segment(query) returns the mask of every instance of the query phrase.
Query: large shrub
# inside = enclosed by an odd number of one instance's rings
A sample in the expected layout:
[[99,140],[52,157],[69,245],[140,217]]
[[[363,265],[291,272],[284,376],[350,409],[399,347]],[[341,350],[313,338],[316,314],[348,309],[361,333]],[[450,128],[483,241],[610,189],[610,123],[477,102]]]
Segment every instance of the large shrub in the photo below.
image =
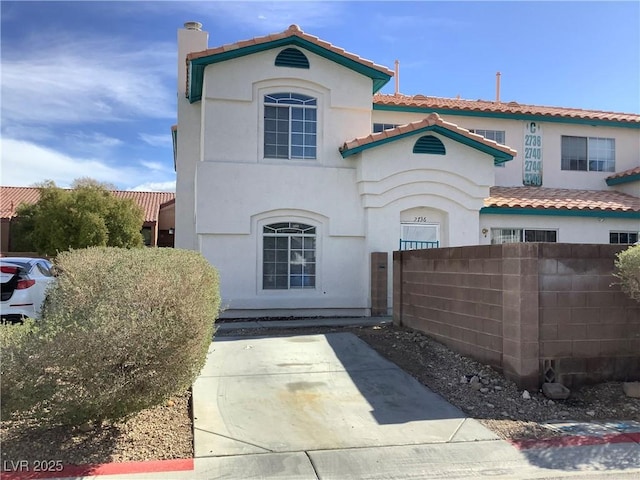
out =
[[61,272],[45,303],[42,319],[35,332],[17,334],[11,361],[3,351],[2,379],[3,417],[19,412],[50,424],[56,423],[77,424],[95,420],[115,420],[162,402],[172,395],[185,390],[192,384],[204,364],[220,302],[217,272],[203,257],[195,252],[172,249],[122,249],[104,246],[61,253],[55,261]]
[[620,281],[621,289],[632,298],[640,303],[640,245],[636,245],[620,252],[617,256],[615,263],[616,270],[614,274]]

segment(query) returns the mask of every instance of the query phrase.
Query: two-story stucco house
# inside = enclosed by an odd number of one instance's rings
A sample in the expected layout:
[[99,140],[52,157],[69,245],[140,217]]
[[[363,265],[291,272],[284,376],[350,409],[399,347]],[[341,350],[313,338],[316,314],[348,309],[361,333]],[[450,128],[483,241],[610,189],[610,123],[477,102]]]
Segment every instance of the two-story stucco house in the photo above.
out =
[[281,33],[208,49],[208,35],[193,21],[178,31],[178,125],[173,128],[177,175],[176,210],[176,247],[198,250],[220,270],[226,316],[301,315],[367,315],[371,313],[371,253],[401,249],[527,241],[586,243],[636,243],[640,226],[640,114],[623,114],[484,101],[378,94],[395,72],[301,31],[295,24]]

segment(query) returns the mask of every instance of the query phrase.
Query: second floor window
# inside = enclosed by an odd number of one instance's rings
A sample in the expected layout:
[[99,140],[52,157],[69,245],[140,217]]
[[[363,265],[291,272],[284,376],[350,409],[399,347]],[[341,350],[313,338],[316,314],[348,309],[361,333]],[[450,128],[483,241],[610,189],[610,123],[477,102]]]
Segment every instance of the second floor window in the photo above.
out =
[[[489,140],[493,140],[499,144],[505,144],[505,131],[499,130],[474,129],[473,129],[468,130],[472,133],[475,133],[484,137]],[[505,163],[500,163],[495,166],[500,167],[505,167]]]
[[590,137],[561,136],[561,169],[575,171],[588,171],[611,172],[615,171],[615,139],[610,138]]
[[317,99],[309,96],[295,93],[275,93],[264,96],[264,158],[293,159],[315,159],[317,148]]
[[505,144],[505,131],[497,130],[475,129],[470,129],[469,132],[475,133],[484,137],[489,140],[492,140],[500,144]]

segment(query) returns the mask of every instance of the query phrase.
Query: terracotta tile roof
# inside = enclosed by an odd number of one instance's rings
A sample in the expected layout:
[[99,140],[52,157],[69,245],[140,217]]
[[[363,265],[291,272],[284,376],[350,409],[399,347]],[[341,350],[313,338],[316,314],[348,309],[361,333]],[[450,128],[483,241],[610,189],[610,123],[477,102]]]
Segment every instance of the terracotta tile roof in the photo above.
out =
[[383,66],[349,52],[317,37],[303,32],[298,25],[293,24],[286,30],[282,32],[240,41],[209,49],[199,52],[192,52],[187,55],[187,61],[218,54],[246,47],[262,44],[295,36],[301,38],[318,46],[350,59],[363,65],[379,71],[387,75],[393,76],[394,72]]
[[[153,192],[121,191],[111,191],[116,196],[120,198],[128,198],[132,199],[142,207],[144,211],[144,222],[156,222],[158,219],[158,214],[161,206],[165,203],[175,199],[175,193],[171,192]],[[40,196],[38,188],[28,187],[20,187],[0,186],[0,218],[10,218],[14,216],[16,208],[23,203],[32,204],[37,202]]]
[[640,198],[619,192],[613,191],[598,191],[548,188],[540,187],[496,187],[490,188],[490,197],[485,200],[485,207],[520,208],[537,209],[574,210],[586,210],[628,212],[640,212]]
[[569,118],[592,120],[627,122],[634,124],[640,124],[640,114],[630,113],[622,113],[571,108],[543,106],[520,104],[516,102],[499,102],[480,100],[473,100],[432,97],[421,95],[410,96],[404,95],[382,94],[378,93],[373,96],[373,103],[377,105],[390,105],[464,111],[504,113]]
[[386,139],[390,139],[423,128],[436,125],[493,148],[512,156],[516,155],[517,151],[505,145],[499,144],[480,135],[472,133],[468,130],[451,123],[444,120],[436,113],[432,113],[422,120],[399,126],[392,129],[383,130],[382,132],[373,133],[344,143],[340,150],[341,152],[349,150]]
[[640,166],[633,168],[619,172],[617,172],[609,176],[608,176],[606,180],[609,180],[621,178],[633,176],[640,175]]

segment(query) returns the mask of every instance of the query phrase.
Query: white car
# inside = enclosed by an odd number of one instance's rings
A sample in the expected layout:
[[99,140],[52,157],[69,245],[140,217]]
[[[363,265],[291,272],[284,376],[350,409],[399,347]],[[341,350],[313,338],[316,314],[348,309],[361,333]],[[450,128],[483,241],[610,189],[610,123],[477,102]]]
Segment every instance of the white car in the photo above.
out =
[[0,294],[1,298],[0,307],[0,316],[3,323],[11,323],[20,322],[26,317],[38,319],[43,302],[45,298],[47,288],[55,279],[53,265],[47,260],[43,258],[3,257],[0,261],[0,275],[1,283]]

